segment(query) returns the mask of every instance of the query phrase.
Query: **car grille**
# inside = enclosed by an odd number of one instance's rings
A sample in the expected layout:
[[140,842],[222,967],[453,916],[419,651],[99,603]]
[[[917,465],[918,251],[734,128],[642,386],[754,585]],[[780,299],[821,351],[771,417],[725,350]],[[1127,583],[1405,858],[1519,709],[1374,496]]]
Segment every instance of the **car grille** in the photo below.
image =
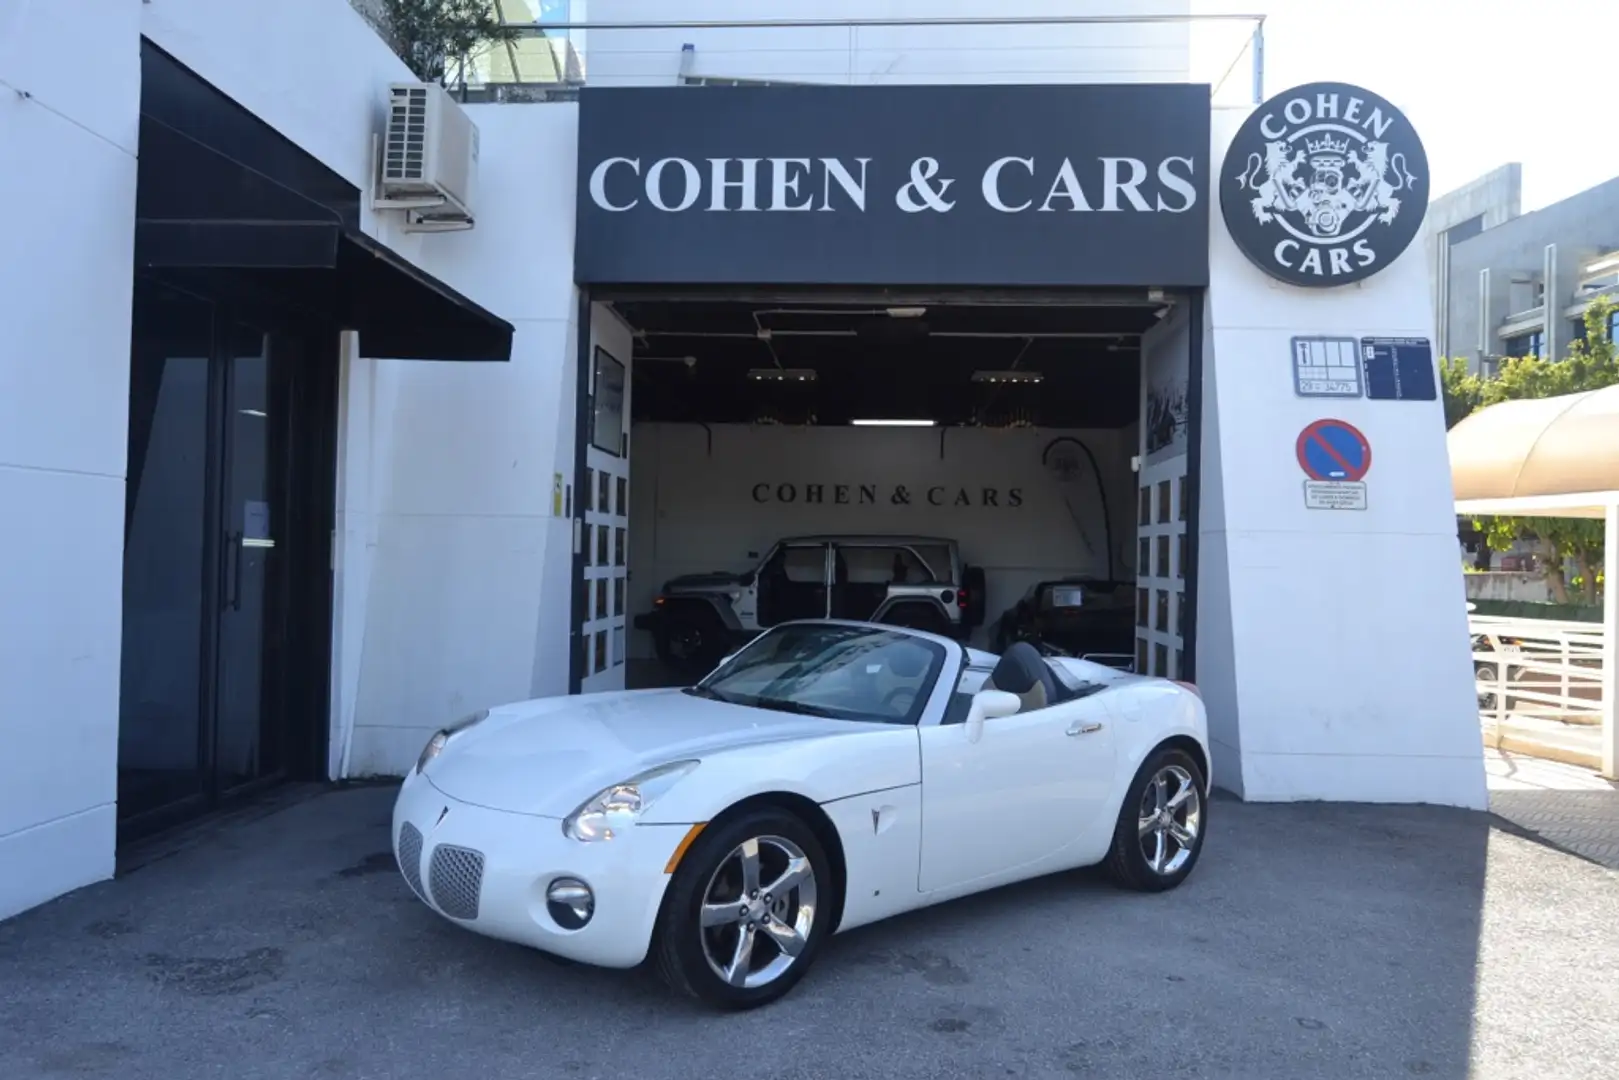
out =
[[421,832],[414,826],[407,822],[401,827],[398,844],[397,855],[401,871],[408,884],[420,899],[425,900],[425,892],[420,875],[420,867],[423,839]]
[[429,870],[429,883],[434,904],[448,917],[464,920],[474,920],[478,917],[482,878],[484,870],[484,856],[481,852],[452,845],[440,845],[433,850]]

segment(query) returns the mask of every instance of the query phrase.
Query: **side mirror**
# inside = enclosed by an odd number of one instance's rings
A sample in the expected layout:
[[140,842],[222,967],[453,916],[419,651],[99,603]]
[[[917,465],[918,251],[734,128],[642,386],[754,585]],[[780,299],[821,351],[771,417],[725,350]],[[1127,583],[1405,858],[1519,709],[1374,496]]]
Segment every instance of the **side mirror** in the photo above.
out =
[[966,720],[967,734],[970,742],[976,742],[980,739],[985,720],[1002,718],[1016,714],[1021,709],[1021,700],[1015,695],[1006,691],[990,689],[979,691],[974,697]]

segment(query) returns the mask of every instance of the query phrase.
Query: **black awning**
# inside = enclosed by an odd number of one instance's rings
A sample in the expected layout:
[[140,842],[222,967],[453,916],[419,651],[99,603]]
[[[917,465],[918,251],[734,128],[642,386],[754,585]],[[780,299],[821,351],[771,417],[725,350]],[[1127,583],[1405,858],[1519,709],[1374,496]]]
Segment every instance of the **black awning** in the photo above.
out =
[[143,74],[135,240],[137,267],[187,275],[214,272],[321,315],[340,327],[359,331],[362,354],[374,358],[509,361],[513,327],[360,231],[360,190],[143,38]]
[[363,355],[376,358],[471,360],[509,360],[514,330],[510,323],[495,316],[369,236],[357,231],[344,234],[338,245],[336,267],[338,286],[352,315],[349,325],[359,331]]

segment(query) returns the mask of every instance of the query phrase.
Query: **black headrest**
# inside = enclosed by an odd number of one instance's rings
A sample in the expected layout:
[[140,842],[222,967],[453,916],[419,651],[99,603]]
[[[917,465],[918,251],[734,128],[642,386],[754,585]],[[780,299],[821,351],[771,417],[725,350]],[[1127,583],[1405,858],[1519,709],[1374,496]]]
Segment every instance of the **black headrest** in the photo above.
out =
[[1002,655],[990,678],[996,688],[1015,694],[1024,694],[1043,682],[1043,676],[1046,669],[1045,662],[1036,648],[1026,641],[1019,641],[1010,646]]

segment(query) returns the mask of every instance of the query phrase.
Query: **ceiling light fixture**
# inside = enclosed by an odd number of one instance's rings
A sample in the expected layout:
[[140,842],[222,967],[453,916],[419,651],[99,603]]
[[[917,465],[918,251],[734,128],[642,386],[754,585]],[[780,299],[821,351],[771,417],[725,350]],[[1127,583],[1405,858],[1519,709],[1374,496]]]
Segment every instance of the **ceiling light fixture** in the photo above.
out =
[[919,306],[909,307],[887,307],[886,312],[889,317],[897,319],[912,319],[924,317],[928,308]]
[[850,424],[856,426],[930,427],[936,426],[937,421],[930,419],[851,419]]
[[1043,374],[1036,371],[1014,370],[980,370],[974,372],[971,378],[973,382],[984,383],[1020,383],[1024,384],[1039,383],[1043,381]]
[[805,368],[786,369],[782,368],[755,368],[748,371],[748,379],[755,381],[784,382],[814,382],[818,376],[816,370]]

